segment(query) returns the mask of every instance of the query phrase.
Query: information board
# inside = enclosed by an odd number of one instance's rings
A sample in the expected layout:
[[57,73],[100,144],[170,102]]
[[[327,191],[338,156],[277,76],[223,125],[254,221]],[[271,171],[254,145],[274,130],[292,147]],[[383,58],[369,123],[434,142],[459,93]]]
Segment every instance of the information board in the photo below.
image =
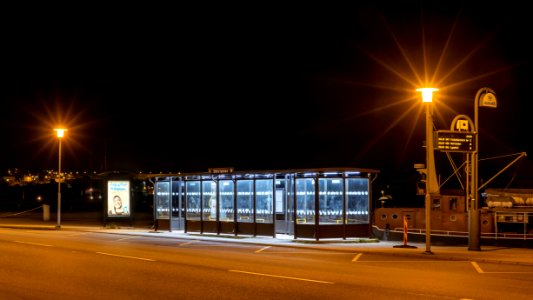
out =
[[445,131],[441,130],[436,132],[436,150],[448,152],[475,152],[475,135],[473,132],[459,131]]

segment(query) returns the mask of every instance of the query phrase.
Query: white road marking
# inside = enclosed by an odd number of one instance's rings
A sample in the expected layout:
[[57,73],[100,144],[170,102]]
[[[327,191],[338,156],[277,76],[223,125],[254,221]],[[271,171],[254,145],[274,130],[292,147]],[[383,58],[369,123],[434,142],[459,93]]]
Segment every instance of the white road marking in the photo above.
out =
[[276,275],[260,273],[250,272],[238,270],[227,270],[230,272],[234,272],[247,274],[254,275],[262,276],[279,278],[295,280],[313,282],[317,283],[330,284],[334,284],[334,282],[332,282],[316,280],[301,278],[285,276]]
[[440,263],[461,262],[467,262],[465,261],[452,261],[438,260],[433,261],[429,260],[397,260],[399,261],[387,260],[380,261],[374,260],[370,260],[372,261],[359,261],[357,262],[364,263],[387,263],[391,262],[398,263],[416,263],[421,262],[436,263]]
[[347,253],[331,252],[311,251],[269,251],[263,253],[272,254],[307,254],[326,255],[351,255],[355,253]]
[[18,241],[14,241],[14,242],[24,244],[35,245],[39,246],[52,247],[52,245],[46,244],[37,243],[29,242]]
[[184,242],[186,243],[179,244],[179,246],[183,246],[191,244],[197,242],[195,241],[190,241],[188,242]]
[[77,233],[70,234],[67,236],[79,236],[89,234],[89,232],[81,232]]
[[501,271],[487,272],[482,269],[476,262],[471,262],[471,263],[474,267],[478,273],[482,274],[528,274],[533,273],[533,272],[528,272],[510,271]]
[[471,263],[478,273],[484,273],[484,272],[479,265],[475,262],[471,262]]
[[138,238],[136,237],[125,237],[123,238],[117,239],[117,241],[121,241],[124,240]]
[[139,257],[129,256],[113,254],[109,253],[101,252],[95,252],[98,254],[110,256],[125,258],[141,260],[148,261],[157,261],[153,259]]
[[352,262],[354,262],[358,260],[362,255],[362,253],[360,253],[356,255],[352,260]]
[[255,253],[259,253],[263,251],[264,250],[269,249],[267,248],[271,248],[271,246],[268,246],[264,247],[260,249],[255,251]]

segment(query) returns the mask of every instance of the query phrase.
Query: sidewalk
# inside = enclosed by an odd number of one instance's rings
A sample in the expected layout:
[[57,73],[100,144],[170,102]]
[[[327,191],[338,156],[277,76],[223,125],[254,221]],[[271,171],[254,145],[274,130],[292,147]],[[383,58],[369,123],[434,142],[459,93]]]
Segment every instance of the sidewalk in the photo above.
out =
[[[414,243],[408,242],[406,248],[401,241],[382,241],[375,239],[359,238],[351,238],[344,240],[337,239],[333,240],[295,239],[291,236],[279,235],[275,238],[259,236],[255,237],[249,236],[239,236],[210,233],[201,234],[196,232],[185,233],[181,230],[175,231],[154,230],[149,224],[134,225],[133,227],[120,227],[116,228],[106,227],[96,219],[83,219],[70,217],[66,215],[61,223],[61,230],[87,231],[112,234],[146,236],[150,237],[184,239],[251,244],[262,246],[273,246],[323,250],[354,253],[374,253],[404,257],[464,261],[500,263],[501,264],[513,264],[533,266],[533,249],[490,246],[481,245],[481,251],[470,251],[467,246],[452,246],[430,245],[431,253],[426,253],[426,243]],[[34,229],[47,230],[56,230],[56,220],[44,221],[36,217],[0,217],[0,228]]]

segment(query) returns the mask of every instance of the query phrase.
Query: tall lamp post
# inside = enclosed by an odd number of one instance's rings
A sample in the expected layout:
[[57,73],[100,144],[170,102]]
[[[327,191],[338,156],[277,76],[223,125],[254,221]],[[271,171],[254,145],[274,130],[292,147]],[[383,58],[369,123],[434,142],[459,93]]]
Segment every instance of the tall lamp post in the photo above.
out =
[[57,207],[57,223],[56,228],[59,229],[61,228],[61,183],[63,179],[61,175],[61,145],[62,139],[64,136],[65,131],[67,131],[67,129],[61,128],[57,128],[53,130],[56,131],[58,139],[58,175],[56,180],[58,183]]
[[491,89],[485,87],[478,90],[475,97],[474,123],[475,141],[475,150],[471,155],[472,168],[471,177],[472,176],[470,194],[469,225],[469,237],[468,250],[475,251],[480,251],[480,214],[479,209],[480,195],[478,190],[479,180],[478,164],[479,158],[478,154],[479,148],[478,144],[479,138],[479,130],[478,111],[480,106],[496,108],[497,106],[497,100],[495,92]]
[[431,249],[431,194],[439,194],[439,186],[437,182],[434,158],[433,131],[432,111],[434,107],[431,105],[433,94],[434,92],[439,90],[435,88],[420,88],[416,90],[422,93],[422,101],[425,105],[426,117],[426,168],[425,172],[426,178],[425,205],[425,224],[426,228],[425,231],[426,247],[425,254],[432,254]]

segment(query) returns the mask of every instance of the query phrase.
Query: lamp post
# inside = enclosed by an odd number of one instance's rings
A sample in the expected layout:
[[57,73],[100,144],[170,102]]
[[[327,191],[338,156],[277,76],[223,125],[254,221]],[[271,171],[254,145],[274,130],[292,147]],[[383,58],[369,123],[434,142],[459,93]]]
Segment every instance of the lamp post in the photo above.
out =
[[468,250],[475,251],[480,251],[480,217],[479,206],[480,195],[478,190],[479,180],[478,163],[479,159],[478,155],[479,147],[478,141],[479,137],[478,112],[480,106],[496,108],[497,106],[497,100],[495,92],[491,89],[485,87],[478,90],[475,97],[474,123],[475,141],[475,150],[471,155],[472,170],[471,175],[472,179],[471,181],[470,198],[469,221],[469,237]]
[[61,145],[62,139],[64,136],[64,132],[68,129],[61,128],[57,128],[53,130],[56,131],[58,139],[58,175],[56,180],[58,183],[57,209],[57,223],[56,228],[59,229],[61,228],[61,181],[62,183],[63,179],[61,176]]
[[416,90],[422,93],[422,101],[425,105],[426,117],[426,172],[425,170],[426,178],[425,205],[425,231],[426,247],[425,254],[432,254],[431,249],[431,194],[439,194],[439,186],[437,182],[434,158],[433,131],[432,110],[433,108],[431,104],[433,93],[434,92],[439,90],[435,88],[421,88]]

